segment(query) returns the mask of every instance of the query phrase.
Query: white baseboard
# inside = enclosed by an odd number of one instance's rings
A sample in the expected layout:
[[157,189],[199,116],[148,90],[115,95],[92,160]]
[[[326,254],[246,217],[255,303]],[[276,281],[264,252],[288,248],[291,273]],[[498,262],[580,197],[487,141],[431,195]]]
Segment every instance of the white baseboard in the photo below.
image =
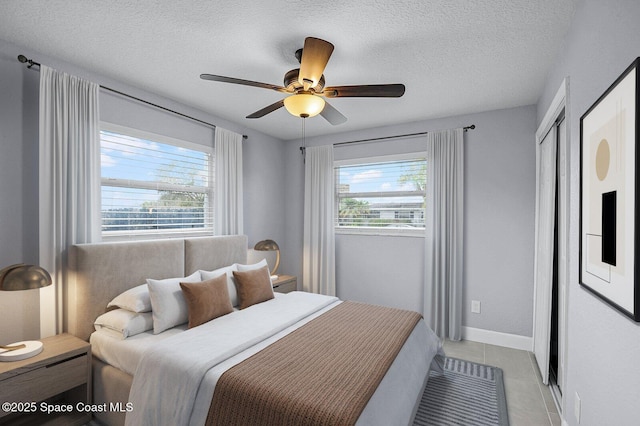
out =
[[505,333],[494,331],[462,326],[462,338],[466,340],[489,344],[522,350],[531,351],[533,350],[533,338],[529,337]]

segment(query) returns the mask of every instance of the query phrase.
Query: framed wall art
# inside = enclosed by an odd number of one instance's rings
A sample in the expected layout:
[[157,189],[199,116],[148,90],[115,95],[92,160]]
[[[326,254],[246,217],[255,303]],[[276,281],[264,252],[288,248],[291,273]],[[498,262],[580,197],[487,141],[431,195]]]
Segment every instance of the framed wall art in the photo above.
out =
[[624,72],[585,113],[580,120],[581,155],[580,188],[580,279],[581,285],[635,321],[640,322],[640,288],[636,274],[639,253],[637,232],[639,228],[638,165],[638,92],[639,88],[638,57]]

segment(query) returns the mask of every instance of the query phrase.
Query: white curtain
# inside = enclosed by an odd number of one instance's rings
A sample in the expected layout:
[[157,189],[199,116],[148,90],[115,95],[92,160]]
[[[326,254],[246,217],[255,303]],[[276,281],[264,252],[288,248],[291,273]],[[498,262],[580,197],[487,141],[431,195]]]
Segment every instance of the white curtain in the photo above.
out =
[[215,216],[215,235],[234,235],[243,233],[243,198],[242,135],[216,126],[215,133]]
[[436,132],[429,132],[427,136],[427,190],[425,228],[426,232],[425,286],[423,312],[428,324],[440,338],[447,338],[460,341],[461,335],[463,260],[463,210],[464,181],[463,128]]
[[67,250],[73,244],[99,241],[100,235],[100,156],[99,133],[99,85],[55,70],[42,65],[40,71],[39,114],[39,227],[40,265],[49,271],[55,284],[41,290],[41,337],[51,336],[63,330],[63,292],[67,282]]
[[303,276],[303,287],[305,291],[335,296],[335,249],[334,226],[334,182],[333,159],[333,145],[306,148],[304,209]]

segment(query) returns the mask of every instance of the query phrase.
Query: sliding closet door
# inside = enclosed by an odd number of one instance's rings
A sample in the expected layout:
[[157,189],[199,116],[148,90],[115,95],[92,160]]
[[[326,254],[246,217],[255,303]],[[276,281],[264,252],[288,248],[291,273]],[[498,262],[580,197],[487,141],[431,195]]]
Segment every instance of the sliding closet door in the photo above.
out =
[[534,352],[544,383],[548,385],[549,365],[550,323],[553,271],[556,183],[556,154],[557,150],[556,129],[554,125],[544,138],[538,147],[537,164],[536,226],[534,279],[535,283],[535,309]]
[[566,119],[563,117],[557,127],[558,153],[560,157],[559,162],[559,171],[560,175],[555,178],[559,180],[558,188],[559,192],[558,196],[559,204],[557,207],[559,213],[558,224],[559,227],[558,232],[559,239],[558,244],[558,285],[559,289],[558,300],[558,349],[559,355],[558,372],[556,380],[556,384],[560,389],[564,388],[565,351],[566,333],[566,298],[568,270],[567,271],[568,260],[567,256],[569,239],[568,232],[568,208],[566,198],[569,177],[567,173],[567,140],[566,142],[567,129]]

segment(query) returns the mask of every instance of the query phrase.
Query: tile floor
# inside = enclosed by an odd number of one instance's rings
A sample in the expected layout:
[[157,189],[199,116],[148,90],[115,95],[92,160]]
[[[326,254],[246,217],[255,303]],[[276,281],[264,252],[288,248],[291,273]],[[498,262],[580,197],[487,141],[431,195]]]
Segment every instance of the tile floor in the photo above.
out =
[[532,353],[525,351],[469,341],[454,342],[447,340],[444,344],[444,349],[447,356],[499,367],[503,370],[503,374],[510,424],[512,426],[561,426],[561,419],[549,388],[542,383],[539,372]]

